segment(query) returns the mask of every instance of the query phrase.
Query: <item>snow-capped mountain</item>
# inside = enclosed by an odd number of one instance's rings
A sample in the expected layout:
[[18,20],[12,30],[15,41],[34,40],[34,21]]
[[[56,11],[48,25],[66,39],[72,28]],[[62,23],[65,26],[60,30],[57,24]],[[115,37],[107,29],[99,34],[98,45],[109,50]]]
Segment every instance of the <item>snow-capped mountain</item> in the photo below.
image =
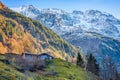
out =
[[32,5],[27,5],[29,6],[24,5],[18,8],[14,8],[14,10],[27,16],[28,17],[34,18],[35,17],[40,14],[40,11]]
[[[63,10],[54,8],[50,9],[38,9],[32,6],[32,8],[29,4],[29,6],[25,6],[18,8],[11,8],[14,10],[26,16],[31,17],[31,18],[39,21],[45,25],[53,30],[63,38],[72,44],[76,46],[82,47],[81,48],[85,54],[92,53],[95,55],[93,56],[98,56],[97,58],[103,57],[106,55],[111,56],[116,63],[118,65],[119,65],[118,61],[120,61],[119,57],[120,57],[120,20],[119,20],[112,15],[108,13],[103,12],[96,10],[88,10],[84,12],[75,10],[72,12],[67,12]],[[102,54],[105,53],[104,55]]]
[[78,11],[74,10],[72,13],[66,12],[66,11],[54,8],[50,9],[38,9],[31,5],[27,5],[29,6],[24,6],[17,8],[13,8],[13,10],[14,10],[25,15],[25,16],[30,17],[34,19],[36,19],[43,23],[45,26],[49,27],[59,34],[59,35],[63,35],[68,32],[76,32],[77,29],[77,32],[85,31],[90,32],[88,31],[93,32],[94,32],[110,37],[118,39],[120,39],[120,20],[119,20],[110,14],[101,12],[97,10],[88,10],[84,12],[80,11]]

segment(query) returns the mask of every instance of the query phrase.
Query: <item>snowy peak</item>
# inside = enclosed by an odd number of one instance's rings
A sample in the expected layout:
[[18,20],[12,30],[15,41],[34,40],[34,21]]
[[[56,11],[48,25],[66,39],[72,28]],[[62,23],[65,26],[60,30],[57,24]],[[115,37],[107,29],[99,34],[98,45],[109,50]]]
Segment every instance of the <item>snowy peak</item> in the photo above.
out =
[[115,21],[118,19],[116,18],[112,15],[108,13],[99,11],[97,10],[86,10],[84,13],[84,15],[92,19],[94,19],[92,18],[96,19],[94,18],[104,20]]
[[46,9],[41,9],[39,10],[43,13],[47,13],[58,14],[66,14],[67,12],[63,10],[55,8],[50,8]]
[[32,5],[26,5],[28,6],[24,5],[21,7],[20,6],[21,10],[37,10],[37,8],[36,8]]
[[82,15],[85,14],[81,11],[73,10],[72,14]]
[[65,10],[54,8],[43,9],[39,9],[35,7],[32,5],[23,5],[23,6],[18,8],[20,12],[21,10],[22,12],[25,11],[34,12],[35,11],[45,13],[60,13],[58,14],[68,13],[64,11]]
[[39,9],[35,7],[32,5],[23,5],[23,6],[16,8],[10,8],[13,9],[15,11],[16,11],[23,14],[28,17],[34,18],[39,15],[42,14],[46,14],[44,13],[51,14],[67,14],[67,12],[61,9],[53,8],[43,9]]
[[[63,35],[70,32],[77,34],[75,33],[81,33],[81,31],[95,32],[103,35],[106,36],[114,38],[120,39],[120,20],[119,20],[112,15],[108,13],[103,12],[96,10],[87,10],[84,12],[76,10],[74,10],[74,11],[70,13],[60,9],[55,8],[43,9],[38,9],[31,5],[27,5],[29,6],[23,6],[19,8],[18,9],[20,10],[16,10],[20,13],[24,15],[40,21],[41,22],[46,26],[51,28],[52,29],[57,33],[60,35]],[[14,8],[13,10],[15,10]]]
[[86,10],[85,13],[87,15],[95,15],[93,16],[98,15],[102,14],[103,13],[97,10]]
[[11,8],[14,10],[27,16],[28,17],[34,18],[35,17],[39,14],[40,14],[40,11],[32,5],[23,5],[23,6],[16,8]]

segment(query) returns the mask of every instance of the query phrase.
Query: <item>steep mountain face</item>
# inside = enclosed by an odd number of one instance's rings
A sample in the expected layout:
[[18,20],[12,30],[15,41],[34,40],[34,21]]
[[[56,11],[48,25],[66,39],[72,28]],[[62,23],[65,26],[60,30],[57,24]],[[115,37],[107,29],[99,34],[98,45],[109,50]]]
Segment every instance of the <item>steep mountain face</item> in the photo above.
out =
[[[33,17],[32,18],[41,22],[45,25],[53,30],[57,33],[63,38],[74,45],[77,46],[81,47],[81,48],[85,54],[93,53],[96,57],[98,60],[103,57],[107,55],[112,57],[114,61],[117,65],[119,65],[118,61],[120,61],[119,59],[120,55],[120,48],[119,50],[120,44],[120,20],[119,20],[110,14],[101,12],[97,10],[88,10],[84,12],[75,10],[71,13],[69,13],[59,9],[42,9],[40,10],[36,8],[33,8],[40,12],[38,14],[34,14],[34,11],[29,11],[27,8],[23,7],[26,9],[22,10],[17,8],[12,10],[14,10],[18,9],[19,13],[21,13],[26,16],[31,17],[31,16],[24,14],[24,13],[28,12],[33,14],[37,16]],[[29,7],[28,5],[27,7]]]
[[[55,33],[50,29],[49,29],[44,26],[39,22],[26,17],[7,8],[3,9],[0,9],[0,47],[1,49],[0,53],[12,52],[17,53],[26,52],[35,53],[48,52],[54,56],[57,57],[64,59],[71,60],[77,56],[77,54],[75,54],[79,51],[76,48],[62,39]],[[37,12],[36,10],[35,13]],[[32,9],[32,6],[31,7]]]
[[[100,61],[107,56],[111,57],[114,63],[119,67],[120,63],[119,65],[120,57],[120,47],[119,49],[120,45],[120,40],[117,40],[112,38],[106,37],[100,34],[91,32],[88,32],[84,33],[78,36],[77,34],[67,34],[62,37],[64,38],[69,42],[77,46],[80,46],[84,53],[89,54],[91,53],[94,54],[94,55],[98,61],[98,62],[102,62]],[[69,37],[70,38],[65,38],[65,37]]]

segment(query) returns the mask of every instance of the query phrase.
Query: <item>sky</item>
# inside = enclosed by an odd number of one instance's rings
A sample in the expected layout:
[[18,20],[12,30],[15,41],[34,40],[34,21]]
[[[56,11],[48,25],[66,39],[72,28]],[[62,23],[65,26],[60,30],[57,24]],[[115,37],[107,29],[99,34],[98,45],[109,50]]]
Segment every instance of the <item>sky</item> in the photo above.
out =
[[19,6],[26,5],[32,5],[36,7],[41,9],[46,8],[57,8],[65,10],[70,12],[74,10],[78,10],[83,11],[91,9],[95,10],[99,10],[100,11],[109,13],[120,19],[120,0],[0,0],[2,2],[7,6],[10,8],[21,7]]

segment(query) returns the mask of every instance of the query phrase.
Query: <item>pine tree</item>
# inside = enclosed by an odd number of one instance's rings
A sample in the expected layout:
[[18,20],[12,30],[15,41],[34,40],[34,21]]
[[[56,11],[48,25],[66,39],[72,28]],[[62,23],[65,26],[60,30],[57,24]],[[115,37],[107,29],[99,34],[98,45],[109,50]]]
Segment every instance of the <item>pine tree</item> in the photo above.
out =
[[80,53],[81,52],[78,52],[77,61],[77,65],[81,67],[84,67],[84,62]]
[[97,75],[99,75],[99,66],[96,61],[95,57],[91,54],[89,55],[87,60],[88,60],[87,66],[87,70]]

